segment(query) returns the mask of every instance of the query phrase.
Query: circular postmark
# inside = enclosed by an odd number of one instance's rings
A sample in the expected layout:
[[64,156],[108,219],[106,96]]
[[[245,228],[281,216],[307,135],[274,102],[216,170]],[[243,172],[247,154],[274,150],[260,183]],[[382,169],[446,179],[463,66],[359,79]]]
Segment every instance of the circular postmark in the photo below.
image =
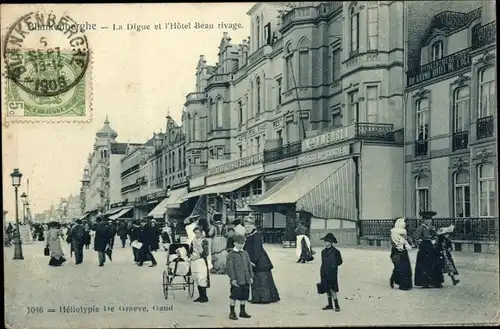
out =
[[66,93],[76,86],[84,77],[90,61],[90,51],[84,29],[71,18],[65,15],[59,17],[53,13],[32,12],[20,17],[9,29],[4,40],[4,58],[6,65],[7,78],[16,84],[23,91],[33,96],[44,97],[52,97]]

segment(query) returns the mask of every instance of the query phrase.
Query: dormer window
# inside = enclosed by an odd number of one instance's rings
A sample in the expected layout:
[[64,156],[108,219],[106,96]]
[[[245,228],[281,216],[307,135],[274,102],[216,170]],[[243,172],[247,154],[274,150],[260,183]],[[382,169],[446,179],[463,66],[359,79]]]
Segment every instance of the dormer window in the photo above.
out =
[[432,55],[431,57],[432,61],[436,61],[442,58],[443,56],[443,42],[441,41],[437,41],[439,42],[435,42],[432,46]]

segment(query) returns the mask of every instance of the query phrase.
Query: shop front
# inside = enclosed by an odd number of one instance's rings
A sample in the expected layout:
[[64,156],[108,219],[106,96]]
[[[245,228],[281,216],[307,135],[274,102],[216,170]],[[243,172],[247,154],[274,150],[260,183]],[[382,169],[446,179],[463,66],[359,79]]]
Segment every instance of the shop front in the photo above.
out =
[[134,219],[142,219],[146,218],[151,211],[153,211],[158,204],[165,199],[167,195],[167,191],[163,190],[159,190],[136,198],[134,203],[135,209]]
[[162,220],[167,221],[170,219],[179,219],[182,217],[187,217],[186,209],[183,206],[183,198],[185,198],[188,193],[188,188],[186,187],[176,189],[167,191],[167,196],[152,210],[148,213],[148,217]]

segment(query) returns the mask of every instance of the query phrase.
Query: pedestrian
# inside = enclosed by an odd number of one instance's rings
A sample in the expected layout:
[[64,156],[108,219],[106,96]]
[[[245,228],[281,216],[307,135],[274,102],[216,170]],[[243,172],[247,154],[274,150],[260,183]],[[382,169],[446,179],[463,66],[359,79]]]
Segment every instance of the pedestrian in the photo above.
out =
[[[414,279],[414,285],[424,288],[442,288],[442,283],[444,282],[444,278],[441,267],[439,250],[437,245],[437,233],[430,218],[425,218],[417,229],[415,234],[419,249],[417,254]],[[421,213],[421,216],[428,214],[426,213]],[[433,216],[436,212],[431,212]]]
[[110,239],[110,243],[109,245],[110,249],[113,249],[115,240],[115,237],[117,233],[116,225],[114,224],[112,220],[109,220],[108,223],[110,231],[110,235],[111,235]]
[[200,217],[199,215],[192,215],[187,218],[184,222],[186,224],[185,229],[187,236],[187,244],[191,245],[191,244],[195,237],[194,229],[199,226],[198,225],[198,221]]
[[169,246],[173,241],[173,239],[171,235],[172,231],[170,227],[169,227],[167,223],[162,229],[161,236],[162,241],[162,245],[165,251],[167,251],[169,250]]
[[43,234],[44,240],[46,240],[49,229],[49,225],[46,223],[44,223],[43,226]]
[[99,267],[103,267],[106,261],[106,257],[105,253],[107,249],[111,242],[112,234],[108,223],[101,217],[97,219],[97,223],[95,231],[94,246],[94,250],[98,252]]
[[235,229],[232,227],[227,227],[226,232],[227,239],[226,244],[226,250],[227,252],[231,251],[234,247],[234,243]]
[[[258,233],[255,223],[255,218],[252,216],[247,216],[244,221],[246,233],[246,239],[244,248],[248,253],[253,267],[254,281],[251,287],[251,294],[252,298],[251,303],[260,304],[265,304],[277,302],[280,300],[279,294],[274,282],[272,273],[273,265],[267,253],[263,247],[263,239],[260,233]],[[236,230],[236,236],[238,232]]]
[[232,226],[233,226],[235,231],[235,235],[243,235],[243,237],[246,233],[246,230],[244,225],[242,225],[242,221],[238,219],[232,222]]
[[[336,237],[332,233],[328,233],[320,240],[324,240],[326,244],[321,254],[322,260],[320,270],[321,285],[327,293],[328,302],[327,306],[323,307],[323,310],[329,310],[334,309],[338,313],[340,310],[338,299],[339,286],[338,281],[338,267],[342,265],[343,261],[340,251],[333,245],[337,243]],[[335,308],[333,308],[332,299],[334,303]]]
[[454,286],[461,282],[455,277],[459,274],[451,254],[452,248],[452,243],[450,239],[450,233],[454,231],[454,225],[450,225],[449,227],[441,228],[437,231],[438,237],[438,245],[440,249],[440,255],[441,267],[444,273],[448,274],[450,277]]
[[92,232],[91,231],[90,225],[87,223],[84,225],[85,229],[85,239],[84,243],[85,245],[85,249],[89,250],[88,249],[90,248]]
[[405,228],[406,224],[404,218],[398,218],[395,223],[394,228],[390,232],[392,249],[391,250],[390,258],[394,266],[390,280],[390,287],[394,289],[394,284],[398,285],[400,290],[410,290],[412,287],[412,271],[408,251],[412,250],[407,238],[407,232]]
[[156,267],[157,263],[151,251],[152,242],[154,237],[154,229],[148,224],[145,219],[141,224],[141,229],[139,233],[138,240],[142,245],[139,251],[139,261],[138,266],[142,266],[145,261],[151,260],[152,264],[148,267]]
[[296,255],[298,259],[296,263],[305,263],[314,260],[312,253],[310,241],[309,237],[307,235],[307,228],[301,221],[295,230],[296,236]]
[[253,282],[253,277],[252,264],[248,253],[243,249],[245,241],[245,237],[240,235],[234,237],[234,248],[228,253],[226,264],[226,272],[229,277],[230,283],[230,310],[229,319],[234,320],[238,319],[235,312],[236,301],[240,301],[240,310],[239,317],[244,318],[250,318],[251,316],[246,313],[245,304],[249,300],[250,292],[250,286]]
[[208,241],[204,238],[202,229],[196,226],[193,231],[195,235],[195,237],[191,243],[190,247],[191,261],[191,268],[199,294],[198,298],[193,301],[198,302],[204,303],[209,301],[207,294],[207,290],[210,286],[210,270],[208,264],[209,249],[209,245]]
[[75,254],[75,264],[78,265],[83,262],[83,249],[85,241],[85,229],[82,225],[82,221],[79,219],[77,219],[69,234],[71,242],[72,248]]
[[125,248],[127,237],[127,224],[122,220],[119,225],[118,230],[118,234],[121,240],[122,244],[122,248]]
[[141,229],[141,228],[140,224],[138,220],[135,220],[132,224],[129,230],[130,242],[130,244],[132,248],[134,259],[135,264],[138,264],[140,261],[139,248],[135,248],[134,245],[138,241]]
[[151,219],[150,224],[151,244],[151,251],[157,251],[159,250],[160,234],[161,236],[160,230],[159,230],[157,225],[156,224],[156,220],[152,219]]
[[46,246],[49,248],[50,254],[49,266],[61,266],[66,260],[63,253],[61,245],[61,239],[64,235],[60,227],[60,224],[54,221],[47,224],[48,229],[46,235]]

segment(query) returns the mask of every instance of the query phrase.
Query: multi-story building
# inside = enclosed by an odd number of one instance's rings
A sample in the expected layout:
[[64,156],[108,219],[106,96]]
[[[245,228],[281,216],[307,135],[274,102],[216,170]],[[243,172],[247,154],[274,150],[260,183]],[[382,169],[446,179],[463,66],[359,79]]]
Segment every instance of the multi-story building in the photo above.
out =
[[403,148],[399,136],[403,126],[403,3],[390,1],[368,1],[364,2],[300,2],[286,6],[279,3],[258,3],[248,12],[251,22],[251,37],[238,45],[231,44],[229,36],[225,33],[219,46],[219,59],[215,66],[207,66],[203,55],[198,63],[196,93],[187,94],[185,124],[189,128],[186,152],[189,164],[207,166],[206,171],[190,172],[190,192],[186,198],[208,196],[208,211],[230,215],[253,210],[263,213],[260,224],[268,230],[294,227],[298,210],[307,210],[312,216],[309,223],[313,243],[328,229],[334,230],[341,241],[347,243],[357,243],[356,224],[364,221],[398,216],[403,213],[402,187],[400,182],[403,178]]
[[496,62],[496,34],[495,1],[426,1],[427,4],[406,2],[407,64],[405,98],[406,102],[405,139],[405,216],[417,218],[422,210],[436,211],[435,226],[444,226],[455,224],[454,242],[457,250],[487,251],[498,247],[497,171],[497,145]]

